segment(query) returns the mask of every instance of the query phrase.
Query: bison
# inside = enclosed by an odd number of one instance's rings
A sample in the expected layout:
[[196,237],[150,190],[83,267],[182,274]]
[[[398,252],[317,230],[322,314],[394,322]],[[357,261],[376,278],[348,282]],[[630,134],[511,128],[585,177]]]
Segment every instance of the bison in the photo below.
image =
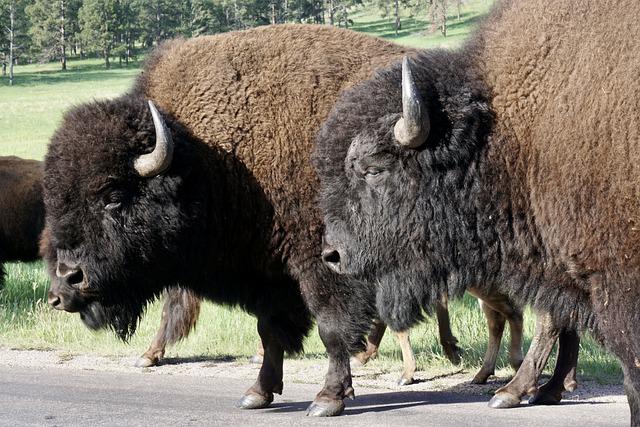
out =
[[[41,161],[24,159],[13,156],[0,157],[0,290],[4,281],[4,272],[3,263],[12,261],[31,262],[40,258],[40,252],[46,252],[48,244],[47,232],[41,238],[45,217],[42,189],[43,169]],[[186,337],[195,324],[199,311],[199,301],[191,291],[171,287],[167,292],[167,298],[160,328],[149,348],[141,359],[155,357],[154,364],[164,353],[166,346]]]
[[258,331],[264,347],[264,358],[257,381],[239,401],[242,408],[268,407],[275,393],[281,393],[283,352],[299,352],[312,323],[309,308],[314,314],[331,362],[325,386],[310,407],[311,415],[333,415],[342,411],[344,397],[353,396],[348,354],[363,347],[363,337],[376,314],[369,286],[357,286],[326,268],[320,257],[323,225],[316,207],[317,179],[309,161],[313,137],[341,89],[370,76],[373,70],[401,57],[407,49],[371,37],[324,27],[274,26],[241,32],[167,43],[152,55],[133,90],[118,99],[84,104],[68,112],[52,138],[45,160],[44,197],[52,248],[47,258],[57,279],[52,281],[50,303],[57,308],[79,313],[86,325],[93,328],[110,326],[123,338],[132,334],[145,305],[167,287],[179,285],[215,302],[239,306],[258,317]]
[[44,208],[41,185],[42,181],[42,167],[39,161],[23,159],[12,156],[7,157],[0,157],[0,290],[4,282],[5,271],[2,263],[12,261],[34,261],[38,259],[38,240],[44,224]]
[[[639,2],[629,0],[588,2],[502,1],[470,42],[458,51],[429,50],[378,73],[375,77],[343,93],[320,132],[312,159],[321,180],[320,203],[326,226],[323,260],[336,272],[375,286],[379,315],[394,329],[405,330],[420,320],[422,308],[430,306],[444,292],[455,298],[470,286],[506,294],[519,305],[530,304],[540,313],[545,313],[565,344],[559,361],[572,361],[578,331],[588,327],[622,362],[632,424],[640,426],[640,315],[635,303],[640,295],[640,234],[636,231],[640,220],[639,171],[640,87],[635,60],[640,54]],[[568,371],[566,365],[555,373],[551,386],[560,388]],[[491,402],[500,406],[500,392]]]
[[375,38],[329,27],[287,25],[166,43],[152,54],[133,89],[118,99],[87,103],[68,112],[52,138],[45,161],[44,195],[49,243],[44,255],[53,279],[48,302],[56,308],[78,313],[90,328],[110,327],[124,339],[134,332],[146,302],[175,285],[215,302],[239,306],[256,316],[265,355],[257,381],[238,402],[241,408],[262,408],[272,403],[274,393],[281,393],[283,352],[300,352],[314,314],[330,363],[325,385],[309,408],[310,415],[337,415],[344,409],[343,398],[353,396],[348,355],[364,349],[364,337],[377,313],[374,286],[341,276],[324,265],[321,256],[324,226],[316,204],[319,183],[310,162],[313,138],[342,90],[371,76],[373,71],[402,57],[409,50]]

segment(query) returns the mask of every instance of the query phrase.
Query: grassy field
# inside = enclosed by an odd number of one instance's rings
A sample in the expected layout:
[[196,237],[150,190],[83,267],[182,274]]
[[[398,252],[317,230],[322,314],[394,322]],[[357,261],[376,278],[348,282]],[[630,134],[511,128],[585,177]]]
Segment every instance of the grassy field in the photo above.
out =
[[[57,64],[18,66],[16,70],[16,84],[9,88],[6,79],[0,79],[0,155],[16,155],[28,158],[42,159],[46,150],[46,144],[59,122],[65,109],[91,99],[110,98],[119,95],[129,88],[140,69],[139,62],[123,68],[104,69],[100,60],[70,61],[68,72],[59,72]],[[55,312],[46,305],[47,282],[41,263],[8,265],[7,285],[0,293],[0,347],[39,349],[53,349],[73,353],[90,353],[112,355],[135,355],[145,350],[159,323],[161,305],[157,303],[150,306],[138,332],[128,344],[124,344],[107,332],[91,332],[84,327],[77,316]],[[258,341],[254,319],[239,310],[205,304],[197,330],[189,339],[170,350],[168,356],[219,356],[244,357],[253,354]],[[459,23],[452,18],[449,35],[446,39],[439,34],[425,34],[426,22],[419,17],[403,16],[403,31],[395,38],[392,22],[366,10],[353,14],[354,29],[409,45],[421,47],[454,47],[460,43],[490,6],[490,0],[474,0],[465,4]],[[482,313],[474,299],[467,297],[451,304],[451,314],[454,331],[464,352],[463,367],[472,370],[480,366],[486,345],[487,331]],[[458,371],[443,356],[437,340],[437,327],[431,319],[412,331],[412,343],[418,355],[418,368],[435,372]],[[621,374],[618,363],[588,338],[582,344],[579,370],[582,375],[606,382],[620,382]],[[388,370],[399,370],[400,351],[390,334],[383,340],[380,358],[375,363]],[[324,357],[324,349],[315,330],[306,343],[306,353],[299,357],[314,358]],[[533,331],[533,315],[526,313],[526,343],[527,347]],[[503,351],[498,366],[507,366]]]

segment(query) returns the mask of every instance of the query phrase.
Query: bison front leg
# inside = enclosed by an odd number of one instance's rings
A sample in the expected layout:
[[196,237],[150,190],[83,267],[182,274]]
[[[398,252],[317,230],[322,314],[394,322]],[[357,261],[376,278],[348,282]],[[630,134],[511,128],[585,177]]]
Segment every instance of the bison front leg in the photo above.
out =
[[274,393],[281,394],[283,389],[283,366],[284,350],[272,328],[269,320],[259,316],[258,321],[258,331],[261,339],[264,352],[263,360],[257,381],[245,394],[238,403],[238,406],[243,409],[257,409],[264,408],[270,405],[274,398]]
[[166,346],[173,344],[188,336],[191,330],[195,327],[199,314],[201,301],[194,293],[188,290],[176,287],[172,288],[165,292],[166,298],[162,313],[161,325],[150,346],[147,350],[135,363],[135,367],[148,367],[155,366],[164,355]]
[[573,391],[577,386],[575,375],[579,350],[579,337],[576,331],[572,330],[563,330],[559,336],[559,344],[558,356],[555,369],[552,377],[548,382],[541,386],[533,397],[529,400],[529,404],[548,405],[560,403],[563,391]]
[[549,314],[537,315],[535,334],[530,347],[519,369],[513,379],[505,386],[497,390],[495,394],[488,404],[493,408],[511,408],[519,405],[522,397],[528,394],[535,392],[537,388],[537,381],[547,361],[553,347],[558,337],[560,331],[553,326],[552,320]]
[[348,348],[335,323],[336,320],[318,319],[318,328],[321,339],[327,350],[329,361],[329,368],[325,380],[325,386],[318,394],[307,410],[307,414],[311,416],[333,416],[340,415],[343,411],[345,407],[343,400],[347,397],[352,399],[355,398],[350,368]]

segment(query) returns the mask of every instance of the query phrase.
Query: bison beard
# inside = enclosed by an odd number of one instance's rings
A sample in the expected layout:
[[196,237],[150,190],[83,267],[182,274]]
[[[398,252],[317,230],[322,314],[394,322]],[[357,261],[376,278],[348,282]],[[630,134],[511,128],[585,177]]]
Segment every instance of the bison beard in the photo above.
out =
[[[640,294],[640,235],[633,232],[640,210],[636,186],[638,180],[638,101],[640,94],[637,71],[639,24],[640,3],[629,1],[606,1],[606,18],[589,6],[566,0],[551,3],[537,0],[527,2],[503,1],[476,36],[461,52],[426,51],[400,67],[396,65],[343,94],[320,132],[313,159],[321,181],[321,207],[326,218],[325,252],[333,255],[324,261],[344,275],[362,278],[378,286],[382,319],[393,327],[410,325],[420,320],[419,306],[428,307],[441,292],[458,295],[474,284],[489,292],[501,291],[520,304],[530,303],[540,312],[549,313],[566,343],[574,345],[576,329],[589,328],[622,362],[633,426],[640,426],[640,319],[636,305]],[[422,109],[428,116],[429,132],[395,132],[394,126],[411,116],[417,130],[419,114],[407,114],[405,75],[410,75]],[[609,23],[621,16],[628,17],[619,30],[605,31]],[[408,315],[395,307],[416,306]],[[600,90],[583,90],[594,85]]]

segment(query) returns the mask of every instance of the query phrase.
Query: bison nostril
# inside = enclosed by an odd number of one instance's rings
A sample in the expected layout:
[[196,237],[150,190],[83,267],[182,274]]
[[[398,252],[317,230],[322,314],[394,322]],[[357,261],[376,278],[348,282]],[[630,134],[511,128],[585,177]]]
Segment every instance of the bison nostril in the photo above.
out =
[[339,264],[340,262],[340,255],[338,251],[334,249],[327,249],[323,251],[322,256],[323,261],[328,264]]
[[52,307],[56,308],[60,305],[61,301],[59,297],[51,292],[49,292],[48,297],[48,302]]

